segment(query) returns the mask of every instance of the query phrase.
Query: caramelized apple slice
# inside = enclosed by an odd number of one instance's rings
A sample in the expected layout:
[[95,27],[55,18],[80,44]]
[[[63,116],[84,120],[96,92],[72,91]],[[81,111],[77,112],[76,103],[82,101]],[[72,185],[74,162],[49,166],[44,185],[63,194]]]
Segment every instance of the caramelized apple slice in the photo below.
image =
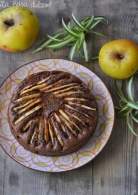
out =
[[22,132],[26,132],[29,128],[33,122],[33,120],[31,120],[22,128]]
[[30,144],[35,144],[35,146],[38,141],[38,134],[39,132],[37,126],[34,131],[30,140]]
[[94,108],[81,104],[74,102],[68,102],[69,104],[78,106],[89,110],[96,111],[96,108]]
[[24,108],[18,111],[18,114],[20,114],[24,112],[30,108],[41,102],[41,99],[39,97],[38,99],[34,101]]
[[[48,124],[46,119],[45,117],[43,121],[44,125],[44,137],[47,144],[49,140],[49,131]],[[42,121],[42,119],[40,120]],[[41,123],[42,123],[43,122],[41,122]]]
[[76,108],[72,107],[71,105],[65,104],[65,108],[66,107],[81,114],[88,118],[92,117],[87,114],[83,112],[82,112]]
[[84,98],[74,97],[66,97],[68,98],[64,98],[64,100],[69,101],[73,101],[74,100],[78,101],[85,102],[88,100]]
[[64,80],[60,79],[62,80],[54,81],[53,83],[49,84],[45,87],[39,90],[42,91],[46,91],[52,88],[52,89],[62,82]]
[[60,90],[52,93],[56,94],[55,95],[64,93],[65,92],[69,91],[72,92],[70,91],[74,92],[73,91],[78,89],[79,88],[78,84],[77,86],[69,87],[62,90]]
[[44,125],[43,118],[39,117],[38,119],[37,117],[37,123],[36,124],[38,128],[38,143],[40,144],[44,143],[45,139],[44,138]]
[[37,82],[38,85],[43,83],[49,80],[51,76],[52,75],[48,76],[47,78],[43,79],[42,80]]
[[21,90],[21,92],[22,92],[27,89],[29,89],[29,88],[34,86],[34,84],[30,85],[28,85]]
[[60,116],[60,117],[63,123],[65,123],[65,124],[71,132],[72,134],[76,136],[78,134],[73,130],[71,122],[66,119],[61,113]]
[[75,94],[81,94],[83,92],[81,91],[71,91],[69,92],[64,93],[55,95],[58,97],[60,97],[69,96]]
[[64,144],[62,139],[57,128],[55,124],[55,122],[52,118],[51,120],[51,123],[53,127],[54,131],[58,141],[59,141],[60,145],[63,146]]
[[42,105],[38,105],[40,106],[37,106],[31,110],[30,110],[19,117],[15,122],[15,124],[17,124],[23,120],[30,115],[39,110],[42,108]]
[[53,88],[46,91],[47,92],[52,92],[63,89],[63,88],[67,88],[72,86],[76,86],[76,83],[72,83],[64,85],[57,87],[53,87]]
[[69,130],[68,132],[66,128],[65,130],[64,124],[63,126],[62,122],[59,117],[55,112],[54,114],[55,118],[57,122],[61,127],[61,129],[65,134],[66,132],[67,136],[68,136],[72,135],[69,133]]
[[21,94],[23,94],[25,90],[26,91],[28,89],[29,89],[36,86],[37,85],[38,85],[42,84],[48,80],[49,80],[50,76],[46,78],[41,80],[42,81],[39,81],[35,84],[29,85],[25,87],[21,90]]
[[51,140],[53,145],[54,145],[54,135],[53,130],[49,121],[48,122],[48,127]]
[[66,112],[60,109],[59,111],[62,116],[67,120],[71,122],[70,123],[74,125],[80,132],[81,130],[77,124],[72,120],[71,119],[66,113]]
[[31,100],[29,99],[40,97],[40,93],[34,93],[36,94],[28,95],[27,95],[23,97],[19,98],[14,101],[15,103],[19,103],[26,100]]
[[21,92],[20,95],[23,95],[34,90],[42,89],[43,87],[48,86],[44,83],[41,84],[37,85],[36,85],[32,87]]
[[65,112],[71,117],[72,117],[78,121],[82,124],[85,125],[85,122],[77,116],[72,113],[71,113],[67,111]]
[[22,105],[18,106],[16,106],[12,109],[15,111],[21,110],[20,109],[25,107],[29,105],[35,101],[36,100],[38,99],[32,99],[26,102],[23,102]]

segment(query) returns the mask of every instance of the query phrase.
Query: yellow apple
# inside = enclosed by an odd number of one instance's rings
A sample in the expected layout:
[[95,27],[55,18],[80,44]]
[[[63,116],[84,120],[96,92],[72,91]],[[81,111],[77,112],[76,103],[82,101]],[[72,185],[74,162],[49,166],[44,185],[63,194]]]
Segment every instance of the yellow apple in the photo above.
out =
[[15,52],[22,51],[28,48],[33,44],[37,37],[39,30],[39,22],[37,17],[32,12],[32,11],[27,8],[18,6],[12,6],[5,9],[0,12],[0,49],[11,52]]
[[124,39],[117,39],[119,40],[114,40],[107,43],[102,47],[99,53],[99,64],[104,73],[105,73],[110,76],[117,79],[124,79],[129,77],[135,73],[138,69],[138,45],[134,42],[130,40]]

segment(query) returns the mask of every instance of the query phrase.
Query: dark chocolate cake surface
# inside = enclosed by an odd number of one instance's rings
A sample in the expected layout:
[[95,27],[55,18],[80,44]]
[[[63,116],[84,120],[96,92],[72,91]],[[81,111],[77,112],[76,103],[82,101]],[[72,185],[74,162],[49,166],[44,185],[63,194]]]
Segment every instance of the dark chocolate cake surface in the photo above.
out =
[[10,103],[8,111],[8,117],[9,123],[12,133],[20,144],[26,149],[32,152],[42,155],[62,155],[67,154],[73,152],[77,150],[83,145],[84,145],[94,132],[96,127],[97,121],[97,105],[95,99],[88,88],[80,79],[73,75],[69,73],[61,71],[44,71],[37,73],[33,74],[24,79],[19,85],[17,89],[15,90]]

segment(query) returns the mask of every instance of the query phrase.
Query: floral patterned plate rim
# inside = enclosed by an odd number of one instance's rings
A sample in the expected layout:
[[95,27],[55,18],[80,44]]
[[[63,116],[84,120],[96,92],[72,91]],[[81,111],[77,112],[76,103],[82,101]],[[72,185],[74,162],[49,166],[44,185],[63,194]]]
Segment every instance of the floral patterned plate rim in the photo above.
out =
[[[0,88],[0,144],[5,152],[13,159],[26,167],[36,170],[47,172],[59,172],[68,171],[80,167],[84,165],[96,157],[106,144],[111,134],[114,122],[114,107],[112,99],[110,94],[106,87],[99,77],[91,71],[85,67],[79,64],[74,62],[61,59],[44,59],[42,60],[34,61],[30,63],[24,65],[20,67],[13,72],[8,77],[2,84]],[[41,156],[37,154],[34,154],[24,149],[16,140],[11,133],[8,122],[7,117],[7,111],[8,107],[13,91],[20,82],[27,76],[34,73],[39,72],[46,70],[60,70],[72,73],[78,77],[86,83],[92,92],[96,99],[98,106],[99,113],[98,124],[95,132],[86,145],[82,147],[79,151],[63,156],[53,157]]]

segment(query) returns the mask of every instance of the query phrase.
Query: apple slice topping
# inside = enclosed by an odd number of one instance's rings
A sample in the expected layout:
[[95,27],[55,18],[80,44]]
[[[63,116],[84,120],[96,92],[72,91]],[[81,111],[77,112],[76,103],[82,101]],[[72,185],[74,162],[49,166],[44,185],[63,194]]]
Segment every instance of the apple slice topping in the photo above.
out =
[[42,107],[43,106],[39,105],[35,107],[22,115],[15,121],[15,124],[17,124],[23,120],[30,115],[31,115],[35,112],[41,109]]
[[[74,139],[81,133],[82,129],[81,127],[87,127],[87,121],[89,121],[92,113],[96,111],[95,107],[91,106],[91,99],[83,88],[81,83],[79,83],[75,80],[70,82],[64,81],[62,77],[56,81],[55,80],[49,81],[50,76],[46,77],[48,78],[44,78],[34,84],[29,84],[20,90],[19,94],[13,102],[14,104],[13,110],[16,114],[16,119],[14,119],[14,124],[17,126],[24,122],[24,126],[22,132],[27,133],[31,132],[30,135],[30,139],[29,144],[33,144],[34,147],[36,147],[40,144],[51,144],[54,148],[56,144],[63,149],[66,144],[67,139],[73,137]],[[34,123],[34,119],[36,119],[35,126],[32,131],[29,130]],[[85,118],[87,120],[81,120]]]

